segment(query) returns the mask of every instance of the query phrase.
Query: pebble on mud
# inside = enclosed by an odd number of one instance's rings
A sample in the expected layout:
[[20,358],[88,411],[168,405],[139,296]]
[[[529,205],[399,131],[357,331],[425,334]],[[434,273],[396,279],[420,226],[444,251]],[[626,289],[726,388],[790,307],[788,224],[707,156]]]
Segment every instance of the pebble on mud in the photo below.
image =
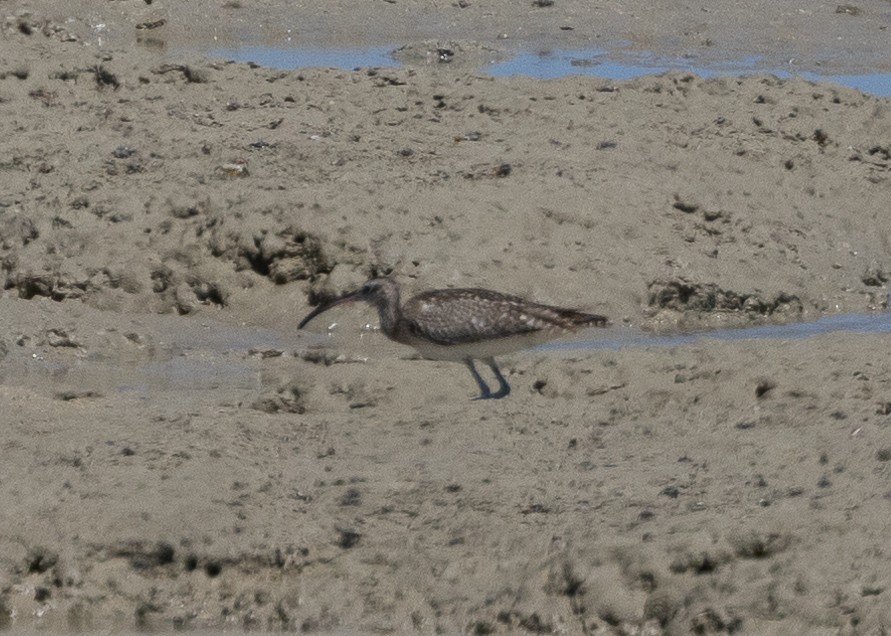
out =
[[336,542],[338,546],[344,549],[349,549],[358,544],[362,536],[360,533],[351,528],[341,527],[336,528],[338,534]]
[[755,389],[755,394],[756,398],[762,398],[776,387],[777,385],[775,381],[768,379],[760,379],[757,383]]

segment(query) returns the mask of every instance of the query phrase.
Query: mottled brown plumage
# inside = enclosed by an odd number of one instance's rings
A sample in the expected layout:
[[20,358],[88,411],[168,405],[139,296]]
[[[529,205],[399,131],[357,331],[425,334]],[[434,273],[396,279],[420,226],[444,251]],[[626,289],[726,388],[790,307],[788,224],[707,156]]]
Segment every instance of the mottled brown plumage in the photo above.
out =
[[[604,316],[530,302],[515,296],[478,288],[432,290],[418,294],[400,306],[400,292],[398,283],[388,277],[368,280],[361,288],[318,306],[298,324],[301,329],[319,314],[345,302],[364,301],[374,305],[379,313],[381,329],[392,340],[415,347],[425,358],[465,362],[481,390],[479,399],[500,398],[509,394],[510,388],[494,361],[495,356],[531,347],[584,327],[605,326],[608,321]],[[490,367],[499,383],[499,389],[492,393],[473,365],[473,359],[481,359]]]

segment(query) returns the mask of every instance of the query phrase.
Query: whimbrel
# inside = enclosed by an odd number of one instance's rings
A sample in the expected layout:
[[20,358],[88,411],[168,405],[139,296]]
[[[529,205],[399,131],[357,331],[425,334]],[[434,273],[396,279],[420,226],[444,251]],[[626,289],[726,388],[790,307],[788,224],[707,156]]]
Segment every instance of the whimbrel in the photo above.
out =
[[[301,321],[298,328],[302,329],[316,316],[342,303],[364,301],[376,307],[380,318],[380,328],[389,339],[414,347],[424,358],[463,362],[469,369],[480,390],[479,399],[498,399],[507,396],[511,389],[495,362],[495,356],[528,348],[584,327],[607,325],[607,318],[570,309],[534,303],[515,296],[478,288],[444,289],[428,291],[415,295],[400,306],[400,287],[392,278],[377,278],[368,281],[357,290],[340,296],[318,306]],[[498,389],[493,392],[474,367],[474,359],[482,360],[489,366],[498,382]]]

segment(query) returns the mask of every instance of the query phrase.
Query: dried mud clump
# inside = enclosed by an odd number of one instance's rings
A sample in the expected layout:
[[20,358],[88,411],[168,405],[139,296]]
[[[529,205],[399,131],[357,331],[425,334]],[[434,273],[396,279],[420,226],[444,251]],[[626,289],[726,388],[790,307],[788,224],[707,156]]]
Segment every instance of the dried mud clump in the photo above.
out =
[[442,41],[428,40],[404,45],[396,49],[392,54],[397,61],[408,66],[418,66],[425,67],[446,65],[450,67],[469,68],[478,68],[480,65],[508,57],[504,52],[472,41]]
[[0,227],[0,246],[5,252],[21,246],[25,246],[38,238],[40,234],[34,219],[22,214],[16,214],[14,215],[4,216],[4,222]]
[[111,556],[127,559],[133,569],[138,570],[149,570],[153,568],[160,567],[174,563],[176,554],[174,546],[167,542],[161,541],[153,545],[149,543],[140,541],[131,541],[114,546],[111,550]]
[[227,303],[227,292],[217,284],[194,275],[186,275],[184,279],[175,289],[174,294],[176,311],[182,315],[192,313],[197,310],[200,306],[207,305],[219,307],[224,307]]
[[277,284],[283,284],[298,280],[315,281],[320,275],[329,273],[333,268],[333,262],[324,251],[321,239],[315,235],[294,226],[289,226],[277,231],[266,229],[251,233],[243,232],[225,233],[214,238],[212,246],[215,256],[234,261],[237,269],[250,269]]
[[724,289],[713,283],[692,283],[682,278],[651,280],[648,285],[648,312],[652,315],[664,310],[686,313],[708,314],[713,313],[737,313],[752,317],[772,317],[791,319],[799,317],[803,310],[802,304],[797,296],[781,292],[771,297],[767,297],[757,292],[746,293]]
[[737,534],[730,538],[730,542],[737,556],[748,559],[764,559],[786,550],[792,542],[792,537],[785,533],[764,533],[751,531]]
[[49,271],[37,272],[17,269],[18,263],[16,258],[12,257],[3,261],[4,278],[3,289],[15,289],[19,298],[27,300],[37,297],[45,297],[58,301],[69,299],[80,299],[90,290],[95,288],[86,272],[73,272]]
[[873,261],[865,270],[861,277],[861,281],[864,285],[874,287],[881,287],[891,279],[891,275],[884,267]]
[[25,571],[29,573],[42,573],[47,571],[58,563],[59,556],[54,550],[41,546],[33,546],[28,551],[25,561]]
[[268,235],[259,243],[256,261],[262,269],[266,269],[268,277],[277,284],[282,284],[296,280],[313,280],[321,274],[330,272],[331,266],[323,251],[321,241],[314,235],[292,228],[288,228],[275,235]]
[[22,35],[29,36],[36,34],[41,34],[45,37],[52,38],[65,42],[78,42],[77,36],[61,25],[44,17],[33,14],[29,11],[20,11],[17,16],[7,16],[3,25],[3,29],[8,35],[16,31]]
[[716,634],[723,633],[730,634],[739,633],[743,627],[743,619],[734,612],[734,610],[727,608],[718,608],[708,607],[691,619],[690,624],[690,632],[694,634]]
[[267,413],[286,413],[301,414],[305,412],[306,408],[303,402],[303,390],[292,382],[273,391],[266,392],[257,398],[251,405],[252,409]]

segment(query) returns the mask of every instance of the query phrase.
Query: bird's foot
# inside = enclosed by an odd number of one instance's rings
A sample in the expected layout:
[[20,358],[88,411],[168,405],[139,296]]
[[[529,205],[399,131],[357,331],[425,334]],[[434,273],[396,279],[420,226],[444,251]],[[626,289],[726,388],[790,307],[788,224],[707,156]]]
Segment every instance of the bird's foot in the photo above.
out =
[[510,393],[510,386],[502,387],[497,391],[495,393],[490,390],[483,392],[478,396],[472,399],[474,401],[478,400],[501,399],[507,397]]

